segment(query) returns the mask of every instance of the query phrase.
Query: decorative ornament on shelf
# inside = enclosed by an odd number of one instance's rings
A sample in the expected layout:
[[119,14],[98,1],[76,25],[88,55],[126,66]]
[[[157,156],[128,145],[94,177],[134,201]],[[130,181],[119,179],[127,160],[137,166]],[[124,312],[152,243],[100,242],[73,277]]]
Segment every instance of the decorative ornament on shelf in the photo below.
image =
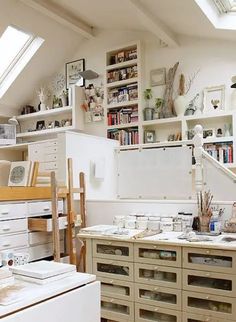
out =
[[179,62],[178,62],[171,68],[170,68],[167,74],[166,81],[166,86],[164,96],[164,103],[161,109],[160,114],[160,118],[167,118],[176,116],[174,111],[173,94],[173,85],[176,72],[177,69],[179,65]]
[[44,111],[50,108],[46,106],[46,104],[47,100],[50,95],[49,94],[45,87],[41,87],[39,91],[37,92],[40,102],[40,104],[38,106],[40,111]]
[[196,102],[200,95],[199,94],[198,92],[194,97],[189,103],[184,115],[187,116],[191,115],[198,114],[198,115],[201,114],[201,111],[196,104]]
[[174,105],[177,116],[182,116],[185,114],[186,108],[188,103],[186,98],[185,95],[185,77],[182,73],[180,76],[179,84],[178,95],[174,102]]
[[164,103],[164,100],[161,98],[155,98],[155,106],[153,118],[155,119],[159,119],[160,115],[160,112],[159,112],[162,107]]

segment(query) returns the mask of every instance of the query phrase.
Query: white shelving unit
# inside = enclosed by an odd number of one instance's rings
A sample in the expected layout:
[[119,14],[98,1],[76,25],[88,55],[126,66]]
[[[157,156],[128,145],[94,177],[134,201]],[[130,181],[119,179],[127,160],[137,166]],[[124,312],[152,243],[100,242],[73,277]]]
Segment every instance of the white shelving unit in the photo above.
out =
[[[21,132],[15,136],[25,142],[33,141],[39,139],[46,136],[50,138],[56,137],[57,134],[63,132],[70,130],[77,131],[83,131],[84,127],[84,117],[83,112],[81,108],[81,104],[83,100],[83,91],[81,87],[75,86],[71,88],[71,101],[69,106],[56,108],[37,112],[29,114],[21,115],[17,116],[17,120],[18,120],[20,124]],[[46,128],[50,122],[59,121],[60,124],[62,120],[70,120],[71,125],[52,128],[47,128],[43,130],[36,130],[36,125],[38,121],[45,121]]]
[[[122,145],[133,145],[142,142],[142,127],[141,123],[142,115],[142,88],[141,67],[142,63],[141,56],[141,43],[137,41],[110,50],[106,52],[105,85],[105,112],[107,116],[107,138],[117,138]],[[132,88],[129,92],[129,88],[137,86],[136,98]],[[123,92],[126,94],[119,94]],[[115,96],[119,93],[117,97]]]

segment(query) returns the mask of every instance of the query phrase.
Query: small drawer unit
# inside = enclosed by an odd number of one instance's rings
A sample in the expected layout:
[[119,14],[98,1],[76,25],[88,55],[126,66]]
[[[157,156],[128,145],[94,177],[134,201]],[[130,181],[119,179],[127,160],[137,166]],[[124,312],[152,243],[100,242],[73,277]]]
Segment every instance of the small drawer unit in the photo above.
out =
[[[52,232],[53,228],[52,218],[51,215],[47,215],[49,216],[38,217],[28,218],[28,229],[31,231],[37,231],[48,232]],[[67,220],[67,216],[60,216],[58,219],[58,223],[60,231],[61,230],[66,229],[68,224]]]
[[181,269],[179,268],[172,267],[168,267],[153,265],[136,263],[135,266],[135,282],[137,283],[141,283],[158,286],[181,289]]
[[134,321],[134,306],[133,302],[126,301],[117,299],[115,298],[102,296],[101,299],[101,313],[102,317],[107,319],[112,320],[119,322],[125,322]]
[[[28,203],[29,215],[28,215],[29,217],[41,215],[48,214],[50,214],[52,210],[52,205],[50,201],[40,201],[36,202],[32,202]],[[58,211],[59,213],[63,213],[63,201],[61,200],[59,200],[58,205]]]
[[[29,247],[30,262],[31,261],[36,261],[34,260],[44,259],[42,258],[53,256],[53,243],[47,243],[49,244],[45,244],[33,246]],[[62,241],[60,241],[60,250],[62,254],[64,251],[64,242]]]
[[183,288],[184,290],[200,292],[212,294],[232,297],[236,297],[236,275],[218,273],[194,270],[190,270],[184,269],[183,272]]
[[154,286],[142,284],[137,284],[136,282],[135,287],[135,301],[144,304],[167,308],[181,311],[181,298],[182,294],[181,290],[166,288],[167,287]]
[[236,303],[235,298],[220,296],[203,293],[191,292],[183,291],[183,310],[190,313],[200,314],[222,319],[230,320],[234,320],[236,315]]
[[97,278],[101,283],[101,294],[104,296],[110,297],[114,297],[122,300],[133,301],[134,299],[134,284],[130,282],[127,282],[113,279],[103,278],[102,278],[98,276]]
[[230,320],[220,319],[214,317],[201,315],[197,314],[193,314],[184,312],[183,315],[183,321],[181,322],[230,322]]
[[151,322],[155,321],[172,322],[182,322],[182,313],[177,311],[163,308],[159,307],[152,306],[136,303],[135,304],[135,322]]
[[26,218],[21,218],[23,219],[16,219],[0,221],[0,235],[7,234],[13,234],[15,233],[27,231],[28,227]]
[[135,261],[137,262],[151,264],[168,266],[181,267],[181,247],[170,246],[151,244],[135,244],[134,247],[134,251]]
[[0,220],[16,219],[21,218],[25,218],[27,215],[27,207],[26,203],[9,203],[7,204],[0,204]]
[[117,279],[127,281],[133,281],[133,263],[126,262],[120,261],[113,261],[105,259],[95,258],[93,261],[93,273],[98,276],[103,277],[114,279]]
[[225,273],[236,274],[236,252],[232,251],[211,249],[202,249],[186,247],[187,248],[183,248],[183,264],[184,268],[194,269],[207,271],[214,272],[220,272]]
[[122,260],[126,261],[133,262],[133,246],[130,242],[130,244],[123,242],[112,241],[106,240],[94,240],[93,243],[93,255],[94,257],[111,259],[114,260]]
[[[38,245],[45,244],[53,242],[53,236],[51,232],[29,232],[28,236],[29,238],[29,245],[32,246]],[[60,232],[60,240],[63,240],[64,236],[64,232],[62,229]]]

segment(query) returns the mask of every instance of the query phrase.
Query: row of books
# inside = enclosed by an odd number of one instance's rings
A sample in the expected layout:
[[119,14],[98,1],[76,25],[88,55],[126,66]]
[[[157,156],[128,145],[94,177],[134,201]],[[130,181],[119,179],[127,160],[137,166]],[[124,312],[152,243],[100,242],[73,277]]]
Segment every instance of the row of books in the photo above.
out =
[[134,107],[118,109],[113,109],[113,110],[108,112],[107,117],[107,122],[108,126],[124,124],[138,122],[138,107],[136,106]]
[[120,145],[129,145],[138,144],[139,142],[138,129],[136,128],[128,128],[130,129],[114,130],[109,130],[107,134],[107,137],[110,139],[114,139],[119,141]]
[[110,57],[109,64],[111,65],[124,62],[127,61],[135,59],[137,59],[137,48],[133,48],[133,49],[126,50],[122,50],[122,51],[115,53],[117,54],[112,54]]
[[214,158],[218,161],[222,163],[233,163],[233,145],[232,143],[228,144],[222,143],[216,144],[206,144],[204,145],[204,149]]
[[107,73],[107,83],[110,83],[123,80],[130,79],[136,77],[137,77],[138,73],[137,69],[137,65],[135,65],[130,67],[114,70],[113,70]]
[[121,87],[115,88],[109,91],[108,96],[108,104],[114,104],[118,103],[131,101],[139,99],[138,98],[138,87],[137,83],[133,83],[135,84],[131,84]]

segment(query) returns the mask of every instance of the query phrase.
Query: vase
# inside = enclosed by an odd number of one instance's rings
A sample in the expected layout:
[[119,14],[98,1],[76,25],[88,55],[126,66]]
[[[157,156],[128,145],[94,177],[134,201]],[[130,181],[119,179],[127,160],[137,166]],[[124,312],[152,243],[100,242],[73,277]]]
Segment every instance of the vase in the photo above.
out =
[[188,102],[185,96],[181,95],[180,95],[175,99],[174,104],[174,105],[177,116],[184,116],[188,103]]
[[144,120],[147,121],[153,120],[154,109],[149,107],[146,107],[144,110]]
[[211,216],[205,215],[202,215],[200,216],[199,217],[200,226],[199,224],[200,229],[200,232],[209,232],[209,228],[210,220]]

